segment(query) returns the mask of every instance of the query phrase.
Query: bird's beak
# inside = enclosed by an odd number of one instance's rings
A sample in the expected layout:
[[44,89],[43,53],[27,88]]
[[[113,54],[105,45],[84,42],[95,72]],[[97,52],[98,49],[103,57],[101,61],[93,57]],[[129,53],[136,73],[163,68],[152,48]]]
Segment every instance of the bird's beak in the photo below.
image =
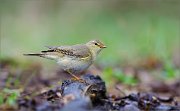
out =
[[100,47],[102,48],[108,48],[104,45],[102,46]]

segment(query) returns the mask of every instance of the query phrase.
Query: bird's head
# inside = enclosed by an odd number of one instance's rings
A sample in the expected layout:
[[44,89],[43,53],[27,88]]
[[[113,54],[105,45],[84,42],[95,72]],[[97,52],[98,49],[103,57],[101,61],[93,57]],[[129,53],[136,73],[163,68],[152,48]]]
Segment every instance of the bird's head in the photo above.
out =
[[91,50],[90,51],[96,55],[103,49],[107,47],[103,44],[103,43],[98,40],[92,40],[86,43],[87,47]]

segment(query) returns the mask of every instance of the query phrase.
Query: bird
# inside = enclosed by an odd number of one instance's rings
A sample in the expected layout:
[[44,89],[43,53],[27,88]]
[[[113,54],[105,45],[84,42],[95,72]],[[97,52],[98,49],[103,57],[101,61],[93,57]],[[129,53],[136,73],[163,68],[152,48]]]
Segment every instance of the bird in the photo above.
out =
[[99,40],[92,40],[88,42],[83,44],[79,44],[68,46],[69,45],[63,46],[45,46],[49,49],[48,50],[42,51],[39,53],[33,53],[23,54],[26,56],[37,56],[53,60],[55,60],[60,67],[61,68],[68,73],[76,80],[81,80],[80,78],[75,75],[82,72],[83,72],[89,68],[93,63],[96,59],[97,55],[101,52],[101,50],[107,47]]

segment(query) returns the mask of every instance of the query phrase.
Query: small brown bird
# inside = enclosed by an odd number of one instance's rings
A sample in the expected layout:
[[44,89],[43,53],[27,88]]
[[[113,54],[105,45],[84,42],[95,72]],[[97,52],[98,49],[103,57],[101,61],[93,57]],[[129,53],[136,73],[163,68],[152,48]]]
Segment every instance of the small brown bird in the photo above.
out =
[[40,52],[42,53],[37,53],[25,54],[23,55],[30,56],[37,56],[54,60],[59,64],[62,69],[66,71],[77,80],[81,80],[75,74],[85,71],[95,60],[100,51],[104,48],[106,48],[106,47],[103,43],[98,40],[93,40],[91,41],[90,41],[85,44],[80,44],[69,46],[46,46],[50,49],[49,50],[43,51]]

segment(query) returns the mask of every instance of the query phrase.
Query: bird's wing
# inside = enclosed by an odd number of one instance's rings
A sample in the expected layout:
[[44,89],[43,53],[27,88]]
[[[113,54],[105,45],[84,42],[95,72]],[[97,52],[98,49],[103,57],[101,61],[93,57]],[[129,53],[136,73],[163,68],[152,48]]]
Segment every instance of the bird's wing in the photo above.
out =
[[46,51],[42,51],[43,53],[48,52],[58,52],[64,55],[73,56],[80,58],[84,58],[90,56],[91,55],[90,51],[86,45],[75,45],[71,46],[46,46],[50,49]]

